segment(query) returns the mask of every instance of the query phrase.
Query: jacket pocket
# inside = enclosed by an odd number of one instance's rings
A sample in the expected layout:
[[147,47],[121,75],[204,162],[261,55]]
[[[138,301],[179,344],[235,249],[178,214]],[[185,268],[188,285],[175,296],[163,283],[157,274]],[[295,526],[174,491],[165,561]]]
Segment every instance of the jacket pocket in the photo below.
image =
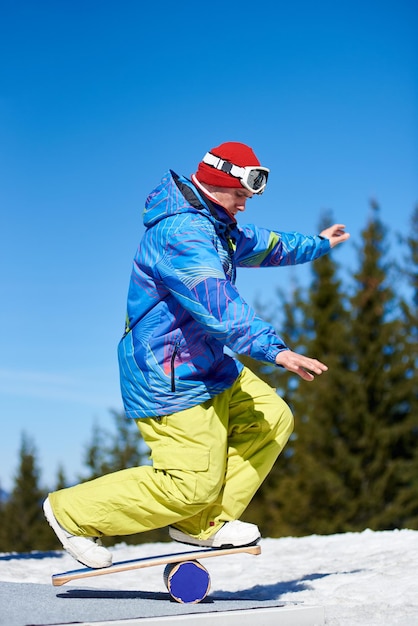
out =
[[207,492],[204,486],[208,480],[202,480],[202,477],[208,477],[210,453],[202,447],[196,446],[178,445],[175,441],[168,445],[159,445],[157,449],[153,451],[151,458],[154,471],[161,473],[159,478],[167,497],[178,503],[183,503],[184,507],[197,504],[207,504]]

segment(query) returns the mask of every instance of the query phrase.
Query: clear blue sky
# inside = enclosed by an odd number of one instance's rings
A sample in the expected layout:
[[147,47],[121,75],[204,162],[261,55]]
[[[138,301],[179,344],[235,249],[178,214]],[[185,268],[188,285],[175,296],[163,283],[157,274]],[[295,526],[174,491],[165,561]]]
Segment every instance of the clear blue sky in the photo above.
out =
[[[71,480],[82,470],[82,454],[95,420],[108,429],[111,423],[109,409],[122,409],[115,349],[123,330],[126,296],[132,258],[142,232],[141,214],[145,198],[168,168],[189,176],[206,150],[228,140],[248,142],[271,172],[268,189],[262,197],[252,199],[242,220],[281,230],[316,233],[322,209],[332,209],[336,221],[345,223],[353,239],[332,253],[350,271],[356,268],[355,244],[366,222],[370,197],[381,203],[381,217],[391,231],[407,233],[413,209],[418,200],[418,7],[416,0],[317,2],[271,0],[263,3],[214,0],[206,4],[112,0],[0,0],[0,205],[1,209],[0,280],[0,414],[1,420],[0,485],[10,489],[23,430],[36,441],[44,485],[54,483],[60,462]],[[249,301],[273,299],[276,286],[285,287],[303,276],[303,269],[243,270],[238,278],[238,286]]]

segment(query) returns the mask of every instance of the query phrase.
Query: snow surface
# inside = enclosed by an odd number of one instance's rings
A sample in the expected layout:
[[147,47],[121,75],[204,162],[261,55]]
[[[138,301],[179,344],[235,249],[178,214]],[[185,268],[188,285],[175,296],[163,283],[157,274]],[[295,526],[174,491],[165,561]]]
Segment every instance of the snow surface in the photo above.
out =
[[[217,597],[228,596],[236,592],[245,593],[246,598],[289,601],[324,607],[327,626],[418,626],[418,531],[408,530],[376,532],[367,530],[361,533],[349,533],[336,535],[295,538],[265,539],[261,541],[262,554],[256,557],[244,554],[216,558],[210,560],[211,593],[216,592]],[[0,555],[0,581],[51,585],[51,574],[78,568],[78,563],[63,551],[46,553],[36,552],[25,554],[12,553]],[[77,581],[77,586],[102,589],[142,590],[152,592],[166,592],[160,566],[140,571],[134,571]],[[156,543],[133,546],[119,544],[112,549],[114,561],[124,560],[181,551],[178,543]]]

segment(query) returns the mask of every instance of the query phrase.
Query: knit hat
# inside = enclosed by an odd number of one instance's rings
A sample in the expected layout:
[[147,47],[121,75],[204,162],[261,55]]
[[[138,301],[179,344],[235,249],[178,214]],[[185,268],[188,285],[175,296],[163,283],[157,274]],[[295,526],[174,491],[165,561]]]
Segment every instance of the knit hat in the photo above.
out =
[[[208,151],[212,154],[222,159],[240,167],[253,166],[260,166],[260,163],[252,149],[248,146],[242,143],[236,142],[226,142]],[[198,181],[205,184],[222,187],[236,188],[242,187],[240,180],[223,171],[218,170],[211,166],[201,161],[198,166],[197,171],[195,175]]]

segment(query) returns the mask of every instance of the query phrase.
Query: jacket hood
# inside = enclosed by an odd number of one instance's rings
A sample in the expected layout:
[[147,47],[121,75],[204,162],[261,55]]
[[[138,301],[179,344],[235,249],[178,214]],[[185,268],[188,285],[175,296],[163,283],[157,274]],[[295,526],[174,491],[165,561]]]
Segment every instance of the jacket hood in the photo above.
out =
[[196,213],[196,212],[203,213],[209,220],[214,221],[209,210],[199,192],[190,180],[182,176],[178,176],[174,171],[170,170],[163,177],[160,183],[147,197],[143,214],[143,220],[146,227],[152,226],[161,220],[172,215],[189,212]]

